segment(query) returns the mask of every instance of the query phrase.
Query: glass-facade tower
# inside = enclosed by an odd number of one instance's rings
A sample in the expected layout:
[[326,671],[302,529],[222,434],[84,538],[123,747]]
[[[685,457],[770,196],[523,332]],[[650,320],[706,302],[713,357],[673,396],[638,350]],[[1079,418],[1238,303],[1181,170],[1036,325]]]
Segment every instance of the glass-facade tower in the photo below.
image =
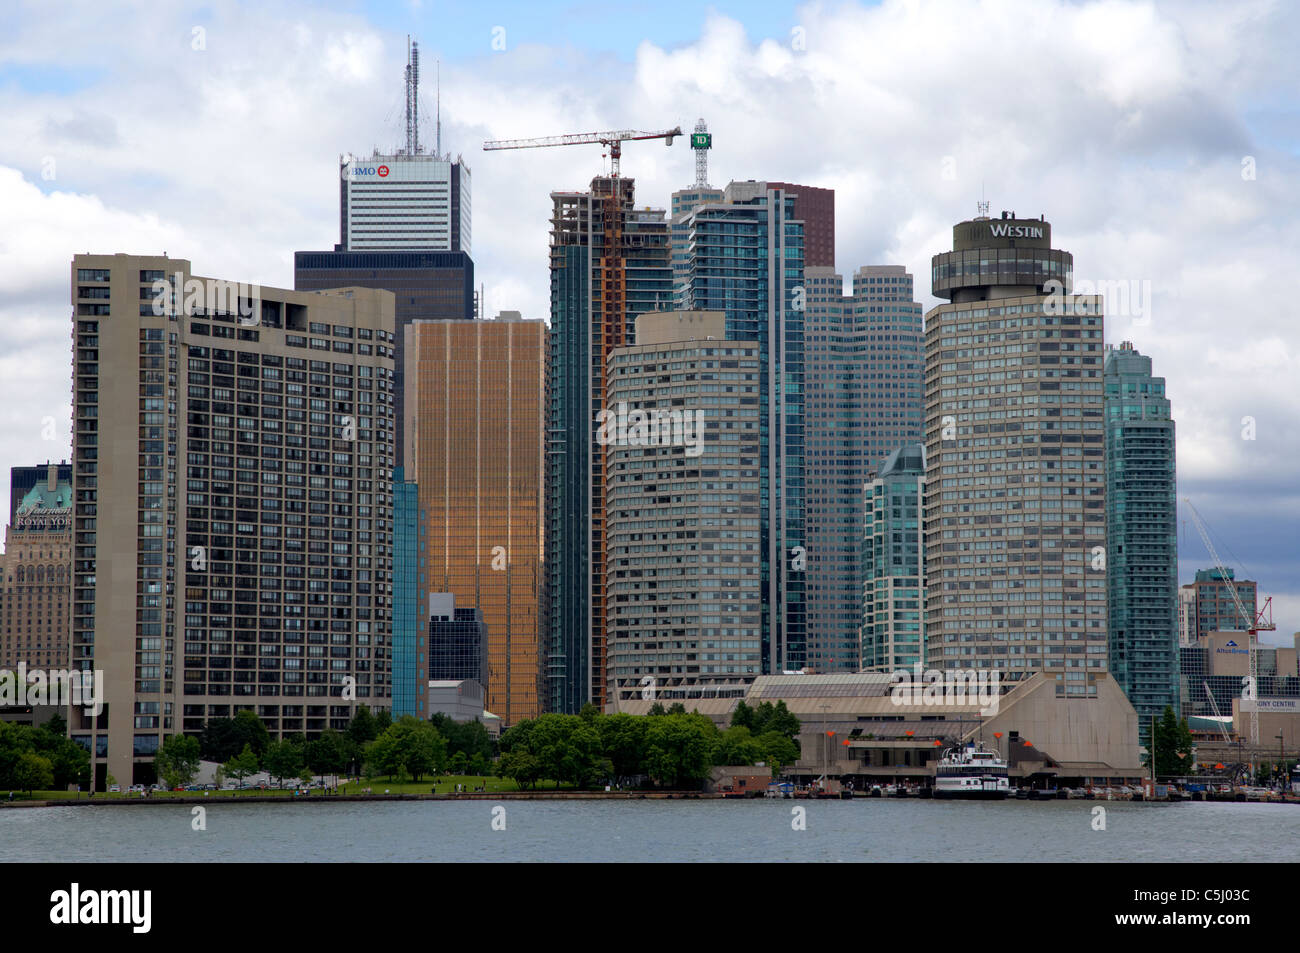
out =
[[889,456],[877,477],[866,486],[861,564],[863,569],[861,625],[861,670],[890,673],[901,668],[910,670],[916,663],[926,664],[922,608],[924,573],[920,526],[925,480],[924,446],[917,444],[902,447]]
[[851,295],[842,295],[843,279],[828,268],[806,268],[806,353],[808,616],[808,665],[820,672],[859,671],[864,569],[860,562],[863,522],[862,489],[897,448],[921,440],[923,411],[922,313],[920,304],[913,301],[913,279],[903,266],[864,266],[855,273]]
[[1107,542],[1105,551],[1108,580],[1109,667],[1139,716],[1145,734],[1153,715],[1159,717],[1167,705],[1179,712],[1179,686],[1176,495],[1175,490],[1175,430],[1163,378],[1152,376],[1152,361],[1125,342],[1106,354],[1104,369],[1107,476]]
[[551,322],[547,371],[545,521],[546,584],[545,703],[548,712],[577,713],[586,702],[606,705],[606,535],[604,494],[605,458],[596,442],[597,415],[606,405],[605,373],[611,350],[634,342],[634,319],[640,313],[671,308],[672,291],[669,228],[663,209],[636,209],[632,178],[596,177],[588,192],[554,192],[550,245]]
[[806,305],[803,251],[803,223],[794,217],[794,198],[764,182],[747,181],[728,184],[722,202],[699,204],[690,209],[686,221],[686,255],[679,288],[680,306],[687,310],[724,312],[727,340],[757,341],[760,355],[760,389],[755,399],[762,410],[763,425],[759,461],[760,479],[764,673],[803,669],[807,663],[805,496],[804,322]]

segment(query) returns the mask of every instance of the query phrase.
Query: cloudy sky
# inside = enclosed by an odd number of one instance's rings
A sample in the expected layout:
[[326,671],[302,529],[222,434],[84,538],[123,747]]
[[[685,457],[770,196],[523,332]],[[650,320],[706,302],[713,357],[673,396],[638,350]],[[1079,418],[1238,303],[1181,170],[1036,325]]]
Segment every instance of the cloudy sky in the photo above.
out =
[[[482,141],[617,128],[660,129],[705,118],[714,137],[710,182],[763,177],[836,189],[838,268],[846,276],[861,264],[904,263],[926,289],[930,256],[951,247],[951,224],[975,215],[977,201],[1051,221],[1055,245],[1074,253],[1077,280],[1136,283],[1128,315],[1107,315],[1107,341],[1132,340],[1167,379],[1178,429],[1179,490],[1207,519],[1222,557],[1273,595],[1279,642],[1300,628],[1300,337],[1294,303],[1300,253],[1300,10],[1287,0],[1149,2],[1029,0],[796,4],[763,2],[475,3],[115,3],[6,0],[0,14],[0,469],[69,456],[69,258],[79,252],[162,254],[191,259],[196,273],[291,288],[293,251],[330,248],[337,239],[337,156],[395,147],[403,140],[402,75],[408,33],[422,44],[424,140],[432,144],[433,60],[441,58],[443,149],[463,154],[473,171],[473,255],[489,308],[546,318],[548,192],[582,188],[605,167],[599,147],[483,153]],[[660,207],[695,174],[688,145],[628,144],[622,165],[644,204]],[[1211,561],[1185,513],[1181,525],[1181,582]]]

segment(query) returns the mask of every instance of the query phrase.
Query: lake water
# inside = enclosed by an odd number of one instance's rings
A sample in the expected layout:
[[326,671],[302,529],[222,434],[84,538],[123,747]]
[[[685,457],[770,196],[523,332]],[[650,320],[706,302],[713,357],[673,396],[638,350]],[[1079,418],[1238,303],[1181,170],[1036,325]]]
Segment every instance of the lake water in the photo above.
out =
[[[173,806],[0,809],[0,862],[159,862],[588,861],[592,862],[819,861],[975,861],[1292,862],[1300,836],[1300,806],[1283,804],[1060,801],[952,802],[906,799],[861,799],[854,801],[731,800],[387,802],[207,805],[205,831],[192,830],[192,802]],[[1094,830],[1094,807],[1105,807],[1105,830]],[[793,808],[804,808],[805,829],[795,830]]]

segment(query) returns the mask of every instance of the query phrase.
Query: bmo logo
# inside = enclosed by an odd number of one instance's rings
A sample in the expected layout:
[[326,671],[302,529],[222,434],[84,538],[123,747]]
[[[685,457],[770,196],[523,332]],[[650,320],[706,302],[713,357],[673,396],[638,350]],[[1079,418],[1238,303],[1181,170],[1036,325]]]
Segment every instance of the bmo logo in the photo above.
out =
[[380,165],[376,167],[352,167],[352,173],[353,177],[373,176],[384,178],[388,176],[390,171],[388,165]]

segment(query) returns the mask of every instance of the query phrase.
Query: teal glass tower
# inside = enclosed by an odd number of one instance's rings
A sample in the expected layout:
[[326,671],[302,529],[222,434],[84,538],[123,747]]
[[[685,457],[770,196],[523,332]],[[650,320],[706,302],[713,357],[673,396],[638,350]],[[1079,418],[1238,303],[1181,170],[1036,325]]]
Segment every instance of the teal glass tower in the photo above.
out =
[[1144,738],[1153,716],[1159,717],[1168,705],[1180,711],[1179,680],[1176,498],[1175,485],[1175,428],[1162,377],[1153,377],[1151,360],[1127,342],[1108,350],[1103,371],[1106,428],[1107,524],[1106,557],[1109,612],[1109,668],[1137,712]]
[[861,562],[863,570],[862,597],[861,670],[888,673],[926,663],[922,611],[923,554],[920,526],[925,480],[925,447],[918,443],[899,448],[886,459],[878,476],[867,485],[864,512]]
[[393,690],[393,717],[398,718],[404,715],[425,717],[420,701],[425,695],[420,689],[424,679],[421,596],[418,590],[418,492],[416,483],[405,479],[403,467],[396,467],[393,474],[394,521],[393,554],[394,585],[392,682]]
[[[757,397],[763,422],[759,457],[761,574],[763,581],[762,641],[764,674],[801,669],[807,664],[805,494],[805,428],[804,383],[806,290],[804,284],[804,224],[794,216],[794,194],[762,181],[730,182],[721,201],[694,205],[684,219],[685,257],[677,270],[679,306],[685,310],[724,312],[727,340],[759,342],[760,385]],[[717,369],[720,388],[736,375],[724,365]]]

